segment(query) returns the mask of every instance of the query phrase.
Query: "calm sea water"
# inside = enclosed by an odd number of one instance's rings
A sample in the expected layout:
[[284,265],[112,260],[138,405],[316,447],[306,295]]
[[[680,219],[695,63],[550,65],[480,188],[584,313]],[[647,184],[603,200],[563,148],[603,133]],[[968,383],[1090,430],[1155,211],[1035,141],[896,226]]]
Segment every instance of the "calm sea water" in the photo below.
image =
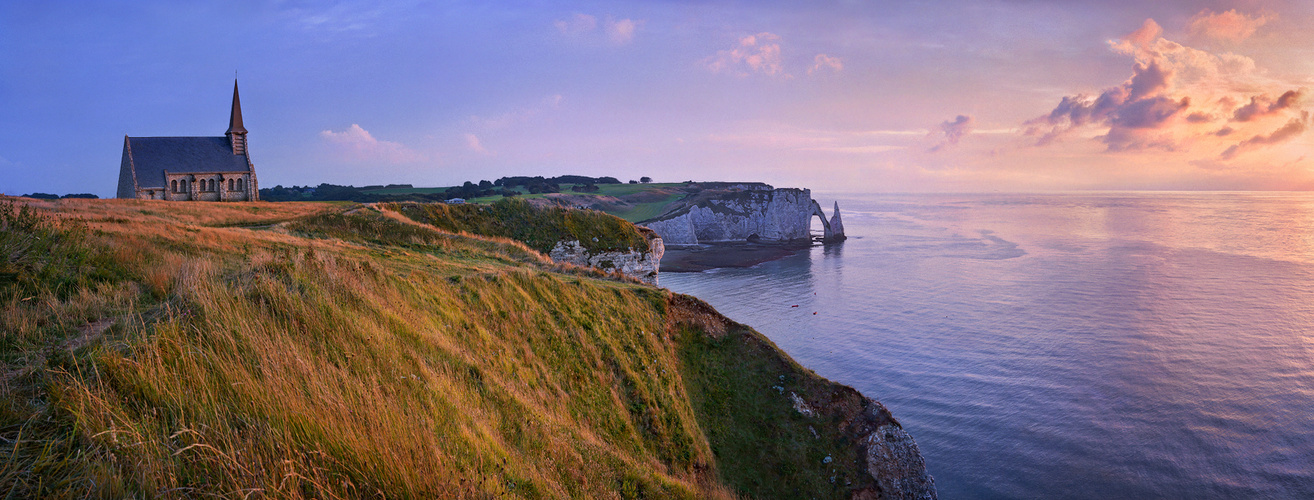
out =
[[[728,316],[758,329],[804,365],[884,402],[917,440],[943,498],[1314,498],[1314,194],[1103,193],[1048,195],[880,195],[839,197],[849,241],[750,268],[661,274],[662,286],[705,299]],[[825,207],[833,197],[818,195]]]

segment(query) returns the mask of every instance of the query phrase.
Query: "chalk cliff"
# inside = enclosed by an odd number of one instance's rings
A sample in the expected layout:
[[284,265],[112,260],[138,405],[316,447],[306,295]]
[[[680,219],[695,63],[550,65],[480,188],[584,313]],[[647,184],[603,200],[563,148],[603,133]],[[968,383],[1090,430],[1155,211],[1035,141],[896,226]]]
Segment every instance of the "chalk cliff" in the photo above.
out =
[[613,251],[590,251],[578,240],[558,242],[548,253],[553,261],[593,267],[609,272],[618,272],[652,285],[658,285],[659,264],[665,250],[663,239],[652,235],[649,239],[649,248],[644,251],[632,248]]
[[808,241],[811,216],[818,215],[826,228],[825,241],[837,241],[843,239],[842,226],[838,234],[832,234],[830,223],[810,195],[810,189],[783,188],[779,189],[727,189],[709,190],[682,201],[672,210],[661,216],[637,223],[657,232],[668,245],[692,245],[709,242],[743,241],[788,242]]

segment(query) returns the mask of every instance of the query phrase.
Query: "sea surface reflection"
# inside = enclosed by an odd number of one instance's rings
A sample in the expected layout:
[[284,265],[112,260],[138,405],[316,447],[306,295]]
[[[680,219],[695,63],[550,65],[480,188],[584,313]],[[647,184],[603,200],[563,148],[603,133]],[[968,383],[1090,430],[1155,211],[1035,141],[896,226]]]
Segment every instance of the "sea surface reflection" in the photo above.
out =
[[1314,195],[1230,193],[1108,193],[1045,195],[838,195],[850,240],[751,268],[661,274],[662,286],[705,299],[727,315],[760,330],[807,367],[884,402],[918,441],[943,498],[1314,498]]

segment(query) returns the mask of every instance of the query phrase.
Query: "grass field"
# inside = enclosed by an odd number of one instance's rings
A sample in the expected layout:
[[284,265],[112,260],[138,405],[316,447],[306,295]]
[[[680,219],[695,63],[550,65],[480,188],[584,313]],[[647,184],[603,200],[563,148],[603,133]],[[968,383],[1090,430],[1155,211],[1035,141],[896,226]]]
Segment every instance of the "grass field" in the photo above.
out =
[[850,393],[798,366],[758,333],[727,320],[695,299],[585,269],[555,264],[523,241],[444,230],[405,218],[385,205],[294,203],[182,203],[118,200],[35,201],[0,199],[0,249],[11,257],[0,271],[0,383],[4,396],[0,409],[0,489],[8,498],[167,497],[280,498],[764,498],[840,498],[872,482],[853,458],[858,446],[833,416],[805,417],[790,407],[787,392],[828,401]]
[[[591,193],[578,193],[571,191],[573,184],[560,184],[562,194],[584,198],[593,197],[610,197],[619,198],[627,202],[625,206],[613,207],[604,204],[603,211],[631,222],[643,221],[662,214],[668,205],[686,196],[682,190],[684,183],[649,183],[647,184],[598,184],[599,191]],[[370,193],[385,194],[439,193],[449,188],[394,188],[369,190]],[[468,199],[467,203],[490,204],[505,198],[500,195]],[[529,194],[522,188],[517,188],[522,194],[516,197],[522,199],[540,199],[549,196],[545,194]]]

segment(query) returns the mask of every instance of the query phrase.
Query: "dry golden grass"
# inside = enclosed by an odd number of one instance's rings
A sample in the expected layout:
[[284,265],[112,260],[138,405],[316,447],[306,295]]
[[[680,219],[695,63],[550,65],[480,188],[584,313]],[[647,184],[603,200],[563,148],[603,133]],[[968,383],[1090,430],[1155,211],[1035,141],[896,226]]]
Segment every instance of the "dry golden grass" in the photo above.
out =
[[[0,292],[0,324],[5,332],[0,420],[0,490],[19,497],[442,498],[734,498],[733,489],[788,498],[757,486],[750,474],[777,475],[744,457],[727,465],[750,482],[727,487],[714,447],[742,433],[706,414],[731,387],[692,386],[726,378],[689,363],[691,359],[733,359],[734,344],[690,342],[690,335],[730,340],[736,326],[699,302],[591,269],[558,265],[520,242],[445,232],[375,207],[295,203],[195,204],[113,200],[23,201],[41,212],[88,225],[77,241],[115,269],[108,277],[63,296],[47,292],[29,298]],[[808,459],[832,443],[807,434],[807,422],[794,422],[790,436]],[[780,370],[802,370],[786,361],[733,374],[773,381]],[[751,421],[798,418],[784,401],[751,415]],[[715,421],[720,437],[709,441],[703,422]]]
[[[9,303],[4,320],[33,336],[52,312],[88,320],[115,315],[114,340],[100,343],[82,357],[61,360],[42,377],[54,402],[45,414],[66,417],[75,431],[59,438],[82,451],[53,491],[21,474],[6,478],[21,492],[69,496],[182,495],[209,492],[228,496],[317,497],[620,497],[625,493],[683,497],[725,496],[709,473],[712,459],[681,388],[673,350],[648,296],[663,293],[643,287],[549,273],[551,262],[517,242],[438,233],[429,227],[406,247],[383,247],[366,242],[298,237],[298,231],[231,228],[324,214],[338,208],[309,204],[281,204],[250,214],[241,206],[183,204],[65,201],[32,205],[89,223],[94,244],[103,246],[138,280],[113,284],[38,307]],[[36,469],[54,456],[13,453],[9,462],[29,460]]]

